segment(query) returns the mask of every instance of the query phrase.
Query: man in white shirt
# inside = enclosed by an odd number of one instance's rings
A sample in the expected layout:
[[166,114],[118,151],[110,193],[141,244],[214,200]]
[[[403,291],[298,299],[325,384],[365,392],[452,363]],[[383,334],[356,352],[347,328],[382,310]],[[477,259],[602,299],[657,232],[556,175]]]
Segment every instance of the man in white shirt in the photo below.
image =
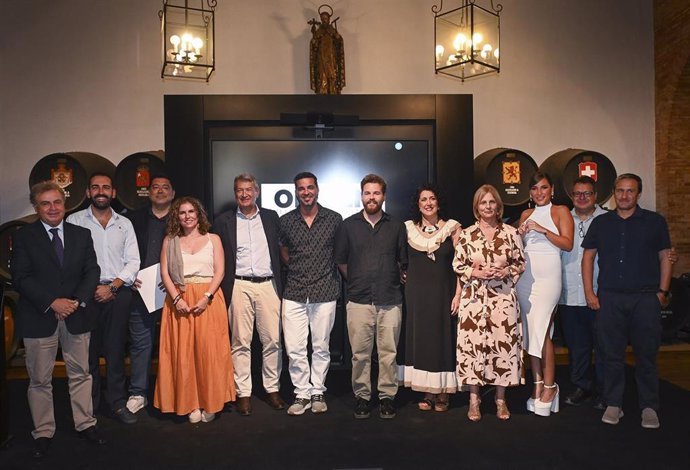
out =
[[89,366],[93,381],[92,399],[94,412],[100,408],[100,374],[99,359],[102,353],[106,361],[106,377],[107,383],[106,402],[115,418],[126,424],[134,424],[138,418],[126,408],[128,396],[124,364],[130,311],[131,291],[130,287],[134,282],[140,266],[140,257],[135,233],[131,222],[111,209],[111,201],[117,195],[111,177],[105,174],[95,173],[90,177],[86,195],[91,202],[90,206],[69,216],[67,222],[90,229],[99,266],[101,270],[99,284],[96,288],[94,295],[99,312],[98,327],[92,331],[89,352]]

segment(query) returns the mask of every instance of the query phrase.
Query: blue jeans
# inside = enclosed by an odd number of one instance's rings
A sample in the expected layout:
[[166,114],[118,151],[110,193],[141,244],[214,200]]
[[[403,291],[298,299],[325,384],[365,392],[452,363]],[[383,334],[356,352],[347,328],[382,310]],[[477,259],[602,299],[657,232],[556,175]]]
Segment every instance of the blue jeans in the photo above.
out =
[[153,345],[153,337],[157,320],[160,318],[161,310],[149,313],[146,308],[138,293],[133,293],[129,322],[130,348],[129,354],[130,356],[130,368],[131,374],[130,378],[129,393],[130,396],[138,395],[146,397],[147,395],[151,360]]

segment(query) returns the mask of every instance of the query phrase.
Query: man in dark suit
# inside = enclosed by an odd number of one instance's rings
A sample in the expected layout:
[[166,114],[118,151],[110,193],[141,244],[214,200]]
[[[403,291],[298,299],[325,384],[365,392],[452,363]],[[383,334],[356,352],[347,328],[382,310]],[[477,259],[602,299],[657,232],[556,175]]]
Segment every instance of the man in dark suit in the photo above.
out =
[[234,189],[238,209],[223,214],[216,220],[215,231],[221,238],[225,254],[225,276],[221,284],[224,296],[228,300],[233,362],[238,401],[237,407],[240,415],[247,416],[252,413],[251,400],[252,387],[251,372],[251,344],[255,323],[261,340],[263,361],[262,371],[263,385],[268,394],[267,401],[272,408],[280,410],[286,406],[279,393],[279,382],[282,366],[282,349],[280,337],[280,301],[282,290],[280,271],[279,238],[279,219],[277,213],[269,209],[259,209],[256,203],[260,190],[254,176],[242,173],[234,179]]
[[[134,292],[131,300],[129,321],[130,351],[130,366],[131,370],[128,400],[126,406],[131,413],[136,413],[147,405],[150,365],[154,339],[155,326],[161,315],[161,309],[148,313],[143,300],[136,290],[142,283],[137,279],[133,285]],[[160,174],[152,177],[149,188],[149,205],[124,214],[132,223],[136,235],[142,270],[160,263],[160,255],[168,221],[171,204],[176,194],[169,176]]]
[[30,199],[40,219],[14,234],[11,264],[14,285],[20,295],[17,311],[17,332],[24,340],[26,352],[26,365],[29,376],[28,400],[35,428],[32,432],[35,443],[34,456],[41,459],[47,451],[56,429],[53,409],[52,376],[58,345],[61,346],[66,366],[73,417],[77,433],[98,445],[106,443],[97,430],[91,399],[92,379],[88,368],[90,333],[96,323],[91,307],[94,301],[93,293],[99,280],[100,271],[89,231],[63,221],[65,214],[65,192],[54,182],[41,182],[31,188]]

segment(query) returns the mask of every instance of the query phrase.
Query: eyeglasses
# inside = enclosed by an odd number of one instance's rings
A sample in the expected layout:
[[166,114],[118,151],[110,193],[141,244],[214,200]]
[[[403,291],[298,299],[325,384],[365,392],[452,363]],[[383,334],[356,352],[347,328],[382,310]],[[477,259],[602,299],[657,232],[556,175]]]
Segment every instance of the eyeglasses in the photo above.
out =
[[578,228],[579,236],[582,240],[583,239],[585,235],[584,226],[584,221],[580,221],[578,224]]
[[594,193],[593,191],[574,191],[571,195],[575,198],[587,198],[591,197]]

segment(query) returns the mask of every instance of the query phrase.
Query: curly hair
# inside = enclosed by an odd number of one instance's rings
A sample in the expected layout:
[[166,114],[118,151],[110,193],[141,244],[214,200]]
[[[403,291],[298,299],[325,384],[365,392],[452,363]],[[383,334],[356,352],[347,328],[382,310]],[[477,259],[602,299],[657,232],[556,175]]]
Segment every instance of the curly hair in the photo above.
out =
[[170,211],[170,215],[168,219],[166,234],[171,237],[180,236],[184,235],[183,229],[180,225],[179,216],[178,216],[181,205],[186,203],[192,205],[197,213],[198,221],[198,227],[199,233],[203,235],[207,233],[211,226],[206,212],[201,202],[193,197],[185,196],[175,200],[172,205]]
[[443,194],[437,186],[431,183],[426,183],[416,188],[415,193],[411,201],[412,214],[412,220],[414,224],[421,227],[422,223],[422,216],[419,210],[419,199],[423,191],[428,191],[433,193],[436,198],[438,207],[438,214],[439,220],[447,220],[445,208],[445,199]]

